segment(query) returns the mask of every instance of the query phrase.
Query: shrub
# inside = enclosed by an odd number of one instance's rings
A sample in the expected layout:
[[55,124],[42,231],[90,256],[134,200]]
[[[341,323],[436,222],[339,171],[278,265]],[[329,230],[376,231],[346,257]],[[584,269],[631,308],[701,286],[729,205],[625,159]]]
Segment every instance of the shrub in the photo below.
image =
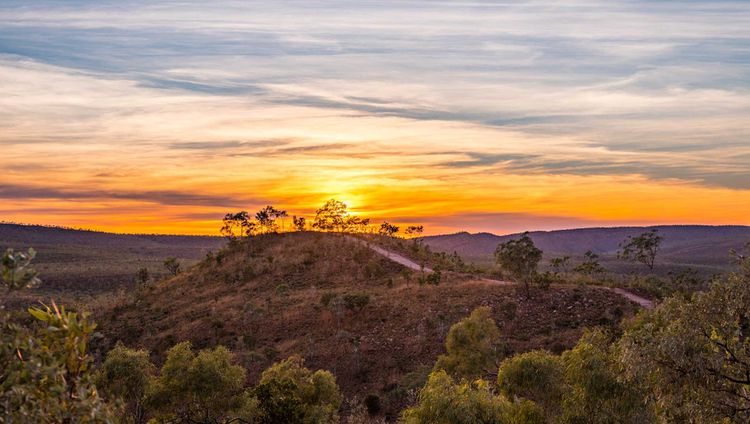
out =
[[378,278],[384,274],[383,268],[378,261],[372,259],[367,262],[364,268],[364,274],[365,278],[369,279],[374,278]]
[[354,293],[349,293],[344,295],[343,299],[345,307],[351,311],[361,311],[365,306],[369,304],[370,300],[370,296],[368,294],[360,292],[356,292]]
[[178,260],[174,257],[171,257],[164,260],[163,264],[164,266],[167,270],[172,276],[175,276],[181,272],[181,265]]
[[439,269],[435,269],[432,273],[428,274],[425,278],[425,284],[435,285],[436,286],[440,284],[442,277],[441,271]]
[[611,340],[602,331],[587,331],[572,350],[563,352],[561,359],[568,388],[563,399],[561,421],[565,423],[579,423],[584,422],[593,424],[624,423],[645,423],[654,422],[652,411],[647,407],[643,394],[639,392],[636,385],[630,385],[623,381],[616,358],[611,349]]
[[501,424],[541,424],[545,423],[543,413],[540,408],[529,401],[522,401],[518,403],[513,403],[501,396],[495,396],[487,383],[481,380],[457,383],[443,370],[436,370],[431,374],[425,387],[420,391],[417,405],[404,411],[402,417],[404,424],[448,423],[455,424],[496,423]]
[[520,397],[534,401],[543,407],[548,414],[558,411],[561,400],[565,390],[565,377],[563,367],[559,357],[544,351],[530,351],[505,360],[501,365],[498,372],[498,386],[502,394],[510,398]]
[[149,403],[155,410],[159,419],[171,421],[188,422],[195,416],[203,417],[205,422],[224,421],[237,418],[252,422],[258,416],[257,401],[243,389],[246,373],[243,367],[232,364],[232,356],[228,349],[222,346],[200,351],[196,356],[189,342],[183,342],[176,345],[169,350],[159,376],[153,380],[149,390]]
[[333,300],[339,296],[335,293],[331,292],[326,292],[321,295],[320,302],[324,307],[328,307]]
[[481,307],[474,310],[469,317],[465,318],[451,327],[448,333],[445,344],[448,353],[439,357],[435,365],[435,370],[445,370],[451,375],[458,378],[473,379],[478,378],[485,374],[490,372],[499,356],[499,331],[490,315],[490,307]]
[[[24,328],[8,323],[5,316],[0,318],[0,421],[24,423],[49,422],[52,417],[64,417],[68,422],[95,423],[115,423],[113,410],[100,396],[93,383],[90,370],[93,360],[88,350],[88,344],[96,325],[88,320],[88,315],[69,312],[53,303],[51,307],[28,309],[32,316],[39,320],[41,325],[32,329]],[[31,281],[19,281],[24,285]]]
[[107,353],[106,358],[96,376],[95,382],[98,389],[110,400],[121,399],[125,404],[125,409],[128,415],[132,418],[132,422],[137,424],[146,422],[145,397],[147,388],[150,380],[155,373],[156,369],[149,359],[148,351],[130,349],[118,342],[114,349]]
[[258,399],[261,413],[261,423],[286,423],[290,424],[317,423],[322,424],[339,422],[338,412],[342,399],[334,377],[330,372],[321,370],[313,372],[304,367],[304,360],[297,356],[293,356],[272,366],[262,373],[260,382],[254,391]]
[[279,284],[276,288],[275,290],[277,295],[282,296],[283,296],[287,295],[289,290],[289,286],[285,284]]

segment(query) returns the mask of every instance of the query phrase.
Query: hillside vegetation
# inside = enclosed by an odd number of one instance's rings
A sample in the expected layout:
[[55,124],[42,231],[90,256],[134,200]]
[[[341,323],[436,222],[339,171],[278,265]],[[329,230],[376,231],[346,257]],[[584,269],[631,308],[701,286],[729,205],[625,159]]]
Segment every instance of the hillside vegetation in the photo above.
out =
[[38,253],[35,259],[35,268],[45,276],[44,283],[40,288],[40,298],[79,293],[95,294],[133,285],[136,272],[141,268],[148,268],[153,275],[165,274],[162,262],[169,257],[174,257],[186,264],[190,265],[203,258],[207,252],[220,249],[225,242],[221,237],[194,236],[118,234],[54,227],[0,223],[0,246],[21,249],[33,246]]
[[[638,266],[617,259],[617,252],[623,239],[656,229],[664,239],[659,256],[660,265],[654,270],[661,273],[683,269],[690,267],[700,270],[705,274],[724,272],[731,267],[732,261],[727,252],[731,249],[741,249],[750,238],[750,226],[704,226],[680,225],[674,226],[601,228],[589,228],[554,231],[535,231],[528,233],[536,246],[543,250],[547,260],[555,256],[570,255],[573,259],[580,260],[585,252],[589,250],[601,256],[603,264],[612,271],[624,273],[637,271]],[[471,234],[463,232],[454,234],[423,237],[422,241],[436,251],[451,253],[456,252],[466,260],[486,265],[493,262],[493,254],[498,244],[520,237],[518,234],[500,236],[487,233]]]
[[95,315],[107,340],[98,348],[106,351],[119,341],[129,346],[145,348],[160,362],[165,351],[178,342],[190,341],[196,349],[223,345],[229,347],[248,371],[248,381],[257,381],[261,372],[277,360],[295,354],[303,356],[311,369],[324,368],[333,372],[346,397],[374,394],[383,400],[385,412],[392,417],[411,400],[442,350],[449,327],[480,306],[489,306],[500,330],[505,355],[542,347],[557,353],[574,345],[587,326],[602,325],[615,328],[622,318],[633,315],[636,307],[620,297],[596,288],[557,288],[535,291],[530,300],[513,288],[476,280],[446,272],[437,284],[426,284],[419,272],[409,271],[343,234],[300,232],[262,235],[231,243],[228,247],[176,277],[139,289],[131,299],[113,296],[101,304]]

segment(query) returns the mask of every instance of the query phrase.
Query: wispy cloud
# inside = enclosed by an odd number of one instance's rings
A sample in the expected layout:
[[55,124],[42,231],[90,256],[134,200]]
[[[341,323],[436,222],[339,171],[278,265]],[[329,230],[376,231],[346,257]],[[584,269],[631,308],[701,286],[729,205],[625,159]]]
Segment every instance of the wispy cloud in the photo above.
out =
[[[486,212],[568,217],[586,222],[635,219],[643,213],[618,196],[638,181],[640,201],[648,201],[655,191],[675,197],[673,185],[709,195],[728,212],[699,219],[734,222],[743,218],[728,211],[747,205],[750,188],[750,5],[745,1],[565,1],[466,2],[421,0],[366,2],[165,1],[115,0],[70,2],[6,0],[0,4],[0,142],[3,147],[4,195],[15,203],[0,209],[18,216],[26,199],[29,213],[39,214],[36,199],[108,198],[112,201],[141,201],[173,206],[236,204],[257,199],[302,204],[303,210],[326,196],[348,196],[373,210],[400,213],[390,200],[410,201],[415,192],[424,212],[449,215],[469,199],[445,194],[459,191],[481,197]],[[611,202],[613,211],[599,210],[580,200],[577,191],[586,180]],[[660,217],[682,219],[690,212],[663,208]],[[557,199],[543,194],[552,184]],[[410,208],[410,216],[426,216]]]
[[263,201],[249,198],[227,197],[186,192],[161,190],[157,191],[146,190],[126,191],[83,190],[19,185],[6,185],[0,186],[0,199],[23,200],[54,199],[71,201],[102,200],[126,200],[139,201],[164,205],[234,207],[238,205],[256,204],[263,203]]

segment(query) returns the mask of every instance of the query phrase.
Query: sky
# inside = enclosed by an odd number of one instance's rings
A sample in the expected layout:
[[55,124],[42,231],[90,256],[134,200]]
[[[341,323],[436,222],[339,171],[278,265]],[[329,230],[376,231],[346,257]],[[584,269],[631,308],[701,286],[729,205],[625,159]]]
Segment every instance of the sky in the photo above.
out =
[[423,223],[428,234],[461,231],[505,233],[527,230],[646,224],[750,224],[750,1],[643,0],[495,1],[164,1],[2,0],[0,12],[0,220],[77,227],[119,232],[217,234],[225,212],[260,209],[268,203],[306,217],[329,198],[343,200],[356,214],[403,224]]

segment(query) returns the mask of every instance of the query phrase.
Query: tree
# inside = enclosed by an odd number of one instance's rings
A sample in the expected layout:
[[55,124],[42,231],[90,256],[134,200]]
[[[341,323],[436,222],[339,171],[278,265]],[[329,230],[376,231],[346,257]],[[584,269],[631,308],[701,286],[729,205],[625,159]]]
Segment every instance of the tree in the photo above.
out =
[[339,423],[338,411],[342,401],[341,395],[334,376],[328,371],[320,370],[313,372],[304,367],[304,360],[298,356],[292,356],[285,360],[275,364],[263,372],[259,383],[255,390],[261,414],[261,422],[271,424],[277,423],[300,424],[314,423],[318,424]]
[[153,379],[149,387],[149,405],[153,408],[158,420],[170,422],[195,423],[230,423],[240,419],[254,423],[258,416],[258,401],[243,389],[246,373],[243,367],[232,364],[232,356],[228,349],[222,346],[200,351],[197,355],[193,352],[190,342],[183,342],[176,345],[169,350],[159,376]]
[[465,318],[452,326],[449,331],[445,343],[447,354],[439,357],[433,369],[437,370],[442,369],[457,378],[461,378],[470,380],[478,378],[490,372],[499,358],[499,331],[494,321],[491,317],[491,311],[489,307],[479,307],[472,312],[469,317]]
[[316,216],[312,227],[324,231],[336,231],[343,232],[346,228],[346,220],[348,216],[347,205],[340,201],[333,199],[329,199],[322,207],[316,211]]
[[498,373],[498,386],[502,394],[511,399],[519,397],[533,401],[543,408],[549,420],[559,414],[560,404],[567,389],[565,383],[565,371],[560,357],[545,351],[531,351],[508,358],[501,364]]
[[164,266],[171,275],[174,276],[178,275],[181,271],[181,265],[177,259],[178,258],[172,257],[170,257],[164,260],[163,264]]
[[387,222],[383,222],[380,227],[379,232],[379,234],[385,236],[389,237],[393,237],[399,231],[399,227],[395,225],[391,224]]
[[542,257],[542,251],[535,246],[528,233],[524,233],[520,239],[516,240],[510,240],[499,245],[495,252],[496,259],[501,268],[507,271],[519,282],[523,283],[525,288],[527,297],[530,297],[530,285],[534,280],[537,270],[538,264]]
[[286,211],[277,209],[269,205],[260,210],[254,215],[257,222],[258,231],[263,234],[270,233],[274,233],[278,231],[278,225],[275,220],[288,216]]
[[649,269],[653,270],[657,254],[660,248],[663,237],[658,235],[658,230],[655,229],[636,236],[629,236],[620,246],[622,250],[618,252],[618,258],[636,262],[640,262],[647,266]]
[[361,233],[365,232],[370,222],[369,218],[364,219],[357,216],[350,215],[346,217],[345,221],[345,225],[346,231],[350,232]]
[[750,423],[750,260],[745,259],[745,268],[716,281],[707,292],[697,293],[690,298],[678,295],[669,298],[652,311],[642,313],[626,331],[619,344],[621,359],[625,369],[625,375],[631,382],[644,384],[652,395],[651,400],[662,412],[667,422],[726,423]]
[[142,267],[136,272],[135,279],[136,284],[140,286],[146,285],[150,281],[150,277],[148,269],[144,267]]
[[35,249],[29,248],[27,253],[19,252],[15,252],[14,249],[8,248],[2,256],[2,282],[8,292],[21,289],[30,288],[40,284],[41,280],[37,277],[37,273],[30,265],[36,254]]
[[426,384],[420,392],[417,405],[402,412],[402,419],[405,424],[541,424],[545,422],[542,410],[530,401],[511,402],[502,396],[497,396],[493,394],[489,384],[483,380],[455,382],[451,376],[443,370],[434,370],[429,376]]
[[584,261],[575,267],[574,270],[575,271],[585,275],[591,275],[600,274],[604,272],[604,268],[600,265],[599,260],[599,255],[595,254],[590,250],[584,254]]
[[243,211],[236,213],[227,213],[223,219],[223,225],[221,229],[221,234],[225,237],[232,241],[236,240],[237,238],[244,237],[251,235],[253,231],[253,226],[251,222],[247,211]]
[[89,342],[97,326],[88,319],[88,315],[69,312],[53,303],[51,307],[29,308],[29,312],[41,325],[32,329],[20,327],[10,323],[4,317],[0,323],[0,418],[3,422],[34,423],[60,422],[65,423],[115,423],[113,410],[99,395],[92,381],[91,374],[92,358],[88,350]]
[[146,422],[145,398],[149,382],[155,373],[156,369],[149,359],[148,351],[130,349],[118,342],[114,349],[108,352],[105,360],[96,375],[95,382],[96,386],[110,401],[120,399],[125,403],[125,411],[130,416],[132,424],[142,424]]
[[568,270],[570,256],[563,256],[561,257],[556,257],[551,259],[550,264],[554,275],[557,279],[561,274],[566,274]]
[[568,423],[607,424],[611,423],[632,424],[651,423],[655,422],[653,412],[647,405],[644,396],[637,385],[629,384],[621,379],[618,360],[612,347],[612,339],[600,330],[586,331],[573,349],[563,352],[561,359],[565,372],[565,378],[568,388],[563,399],[560,423]]
[[301,232],[306,230],[306,218],[302,217],[293,216],[293,223],[295,230]]
[[423,233],[424,229],[425,228],[421,225],[411,225],[413,226],[408,226],[405,231],[405,234],[411,236],[415,236],[415,237]]

